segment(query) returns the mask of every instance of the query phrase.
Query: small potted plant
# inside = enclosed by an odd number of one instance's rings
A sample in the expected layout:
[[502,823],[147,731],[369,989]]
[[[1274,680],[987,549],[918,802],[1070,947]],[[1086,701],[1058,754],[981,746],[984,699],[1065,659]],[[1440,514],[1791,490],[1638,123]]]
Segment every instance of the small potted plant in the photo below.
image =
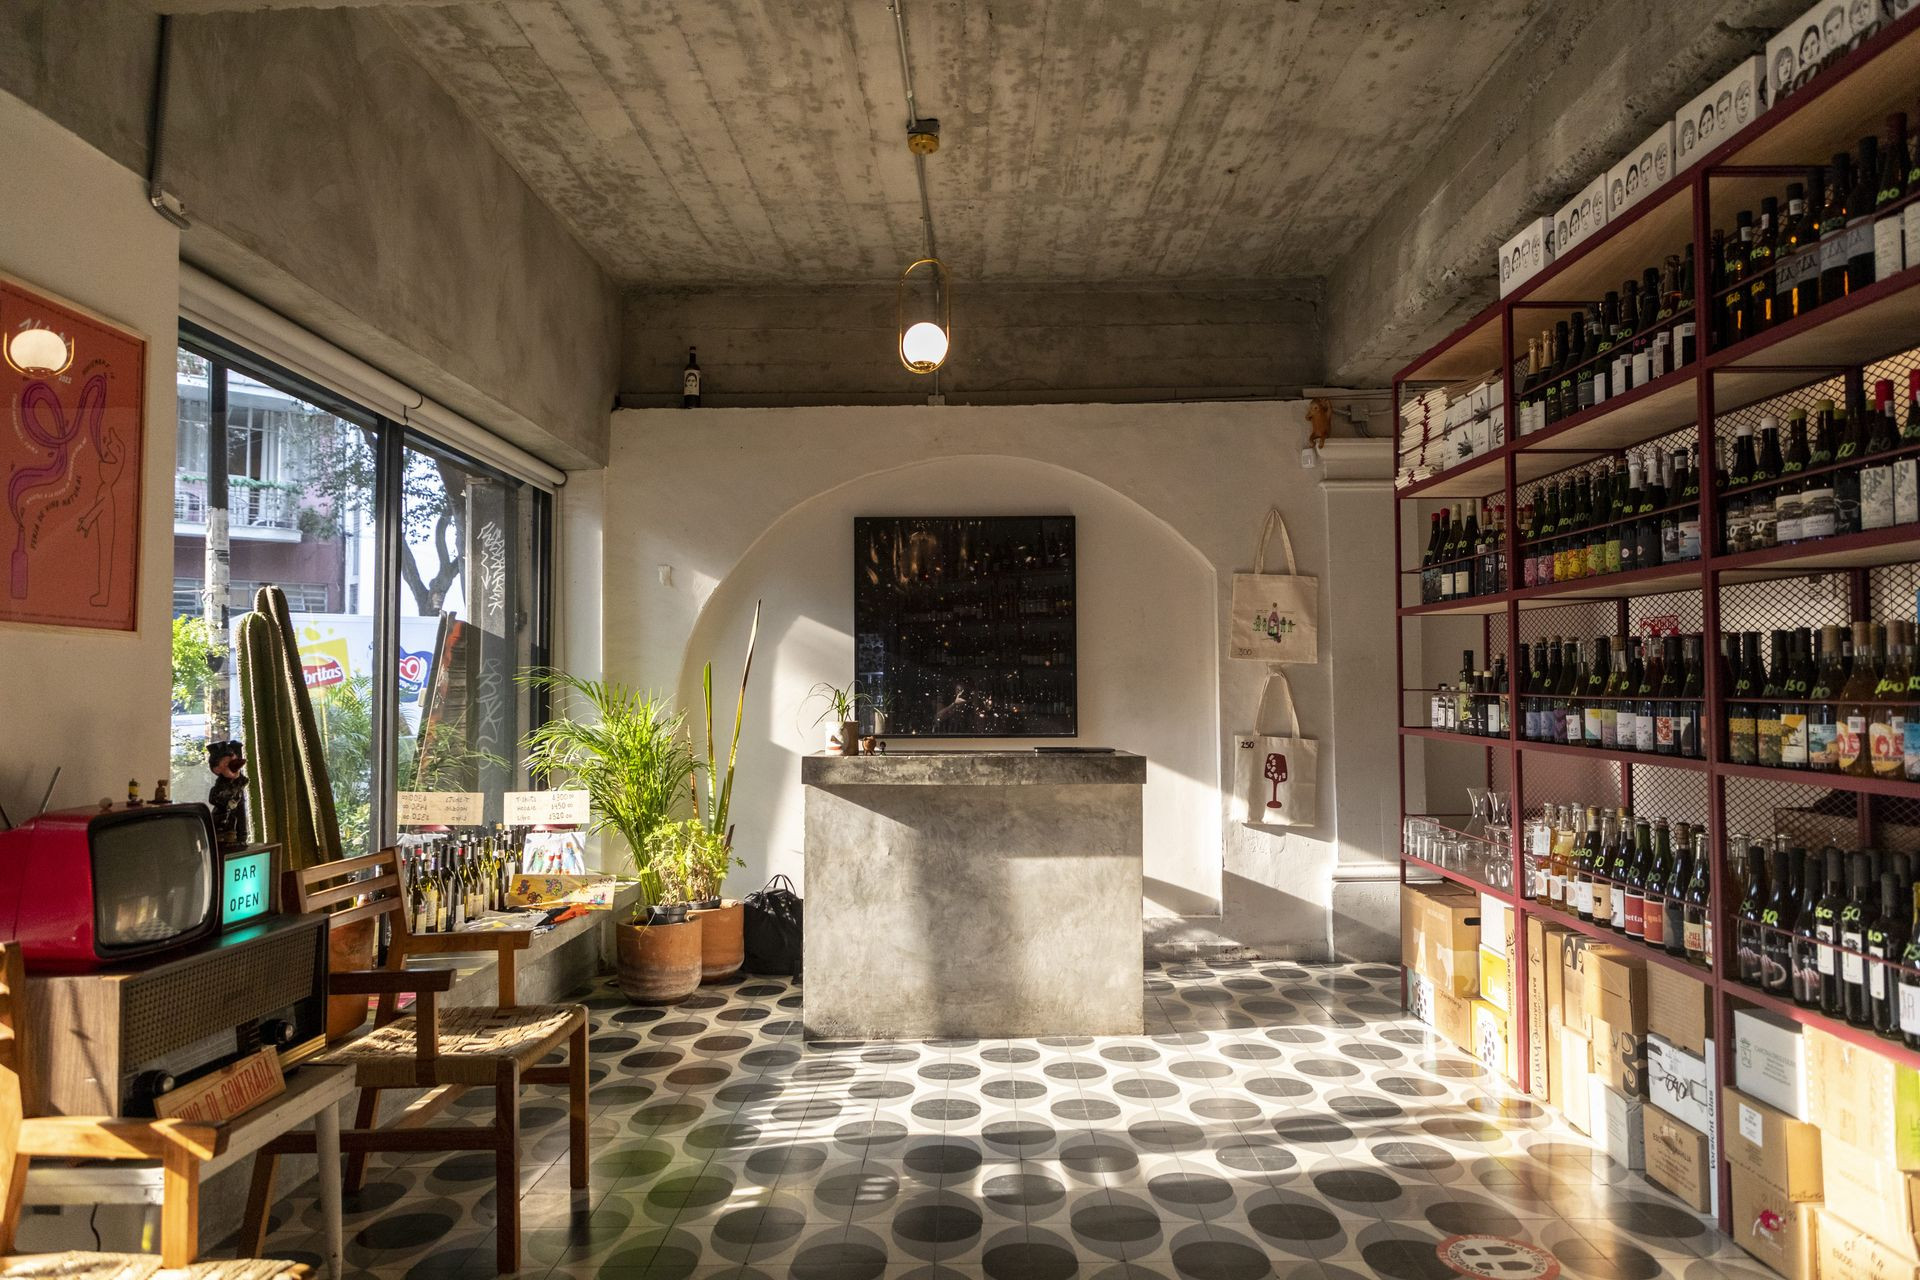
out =
[[816,725],[825,725],[823,750],[829,753],[837,752],[846,755],[857,755],[859,748],[858,710],[865,697],[852,689],[836,687],[827,682],[820,682],[809,691],[808,700],[819,698],[827,704],[816,721]]
[[869,696],[868,700],[872,721],[872,733],[877,737],[883,737],[888,733],[892,700],[890,696],[884,693]]

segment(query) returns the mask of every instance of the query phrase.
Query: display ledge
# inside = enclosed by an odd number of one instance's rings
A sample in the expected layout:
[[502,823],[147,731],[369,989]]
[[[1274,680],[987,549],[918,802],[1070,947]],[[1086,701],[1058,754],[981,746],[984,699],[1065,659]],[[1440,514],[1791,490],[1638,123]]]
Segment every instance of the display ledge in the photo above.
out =
[[1598,456],[1635,446],[1696,424],[1697,418],[1697,361],[1689,365],[1518,439],[1520,454],[1550,453],[1551,471],[1561,470]]
[[[1422,738],[1475,744],[1490,748],[1509,746],[1512,740],[1505,735],[1493,736],[1471,734],[1425,726],[1402,725],[1399,730],[1402,737]],[[1507,696],[1509,695],[1473,694],[1477,697]]]
[[1402,858],[1405,863],[1421,867],[1434,873],[1449,881],[1472,889],[1510,905],[1516,903],[1512,892],[1498,889],[1483,880],[1477,879],[1465,873],[1430,862],[1413,854],[1403,853]]
[[1472,597],[1464,599],[1402,606],[1398,610],[1400,617],[1439,616],[1465,616],[1490,614],[1503,612],[1511,593],[1502,592],[1493,595]]
[[1723,583],[1756,582],[1840,570],[1877,567],[1920,560],[1920,524],[1907,524],[1816,540],[1718,556],[1708,563]]
[[1630,751],[1521,740],[1518,745],[1523,753],[1569,756],[1622,764],[1663,768],[1694,772],[1704,772],[1709,767],[1704,759]]
[[1713,985],[1714,975],[1712,970],[1615,931],[1609,927],[1582,920],[1575,914],[1550,907],[1543,907],[1528,898],[1519,904],[1523,914],[1561,925],[1606,943],[1618,946],[1648,961],[1688,975],[1705,984]]
[[1502,363],[1502,301],[1496,300],[1456,330],[1450,338],[1395,375],[1398,382],[1456,383],[1484,375],[1497,377]]
[[1864,778],[1846,774],[1822,771],[1800,770],[1766,766],[1719,763],[1714,766],[1714,772],[1723,777],[1744,778],[1816,789],[1834,790],[1920,800],[1920,781],[1873,777]]
[[[1805,370],[1843,369],[1868,365],[1913,347],[1920,327],[1920,265],[1874,283],[1707,356],[1707,367],[1722,375],[1715,385],[1715,413],[1726,413],[1806,382]],[[1743,370],[1766,375],[1743,379],[1728,377]]]
[[1702,561],[1697,559],[1603,575],[1522,588],[1513,593],[1522,609],[1557,607],[1584,602],[1661,595],[1700,589],[1703,583]]
[[1736,979],[1730,979],[1718,985],[1728,999],[1771,1011],[1806,1027],[1812,1027],[1911,1068],[1920,1069],[1920,1053],[1908,1048],[1904,1044],[1881,1037],[1869,1029],[1856,1027],[1844,1021],[1801,1006],[1791,1000],[1758,989]]
[[1404,499],[1420,498],[1445,499],[1485,497],[1503,491],[1505,486],[1504,463],[1511,449],[1510,445],[1504,444],[1486,453],[1455,465],[1397,490],[1397,496]]

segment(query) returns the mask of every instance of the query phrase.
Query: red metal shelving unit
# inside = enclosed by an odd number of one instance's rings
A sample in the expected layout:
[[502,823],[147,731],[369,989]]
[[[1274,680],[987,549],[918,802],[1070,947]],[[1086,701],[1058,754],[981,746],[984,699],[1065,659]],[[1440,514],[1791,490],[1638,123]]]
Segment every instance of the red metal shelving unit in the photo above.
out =
[[[1711,484],[1717,430],[1758,406],[1857,384],[1872,366],[1920,349],[1920,264],[1719,350],[1704,314],[1697,326],[1698,358],[1677,371],[1521,438],[1514,435],[1515,361],[1542,317],[1591,300],[1691,241],[1697,246],[1694,296],[1712,296],[1707,248],[1715,229],[1730,229],[1733,214],[1871,131],[1892,110],[1912,110],[1920,82],[1920,11],[1902,17],[1594,236],[1479,314],[1395,376],[1396,405],[1409,388],[1462,381],[1498,370],[1506,389],[1495,414],[1503,445],[1398,490],[1395,506],[1396,547],[1409,519],[1424,529],[1430,502],[1499,497],[1507,513],[1504,555],[1511,571],[1520,565],[1519,490],[1535,481],[1689,429],[1701,476],[1702,559],[1606,576],[1509,590],[1481,598],[1422,605],[1415,573],[1396,562],[1397,656],[1403,700],[1432,681],[1408,678],[1408,638],[1448,619],[1480,619],[1481,653],[1513,655],[1525,638],[1626,632],[1635,612],[1676,614],[1707,637],[1702,760],[1526,742],[1511,723],[1506,737],[1488,738],[1414,726],[1401,727],[1400,794],[1403,824],[1409,813],[1408,753],[1463,745],[1483,753],[1487,784],[1512,792],[1511,881],[1524,885],[1520,830],[1541,801],[1564,803],[1583,779],[1608,777],[1624,806],[1640,791],[1667,806],[1697,806],[1714,858],[1710,908],[1715,954],[1708,970],[1460,873],[1403,853],[1402,870],[1426,869],[1515,905],[1521,930],[1529,915],[1636,950],[1650,962],[1688,972],[1713,990],[1715,1040],[1728,1047],[1735,1006],[1762,1007],[1920,1068],[1920,1054],[1728,977],[1735,937],[1731,881],[1721,863],[1728,833],[1786,821],[1851,824],[1862,846],[1896,828],[1920,849],[1920,783],[1736,764],[1724,760],[1717,636],[1726,631],[1809,625],[1806,609],[1781,603],[1789,579],[1832,579],[1825,621],[1909,615],[1920,580],[1920,523],[1734,554],[1718,551],[1719,499]],[[1524,944],[1515,954],[1513,1015],[1522,1089],[1528,1088],[1527,961]],[[1723,1157],[1719,1169],[1722,1228],[1730,1228],[1729,1170]],[[1731,1084],[1734,1054],[1722,1051],[1717,1058],[1721,1084]],[[1869,606],[1905,594],[1899,605]]]

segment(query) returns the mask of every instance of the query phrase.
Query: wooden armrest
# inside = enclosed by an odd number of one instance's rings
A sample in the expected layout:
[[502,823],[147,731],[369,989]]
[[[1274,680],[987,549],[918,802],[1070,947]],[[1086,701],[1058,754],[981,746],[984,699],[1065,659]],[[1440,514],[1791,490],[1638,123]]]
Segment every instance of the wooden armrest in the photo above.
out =
[[422,969],[418,970],[378,970],[354,971],[330,974],[328,979],[329,993],[340,995],[390,995],[404,993],[449,992],[457,974],[451,969]]
[[19,1154],[36,1156],[107,1159],[164,1159],[170,1154],[185,1154],[199,1160],[211,1160],[225,1148],[226,1137],[223,1129],[202,1123],[177,1120],[137,1120],[83,1117],[35,1117],[22,1120],[18,1143]]
[[528,948],[534,934],[534,930],[501,930],[478,933],[444,933],[409,935],[402,946],[405,954],[520,951]]

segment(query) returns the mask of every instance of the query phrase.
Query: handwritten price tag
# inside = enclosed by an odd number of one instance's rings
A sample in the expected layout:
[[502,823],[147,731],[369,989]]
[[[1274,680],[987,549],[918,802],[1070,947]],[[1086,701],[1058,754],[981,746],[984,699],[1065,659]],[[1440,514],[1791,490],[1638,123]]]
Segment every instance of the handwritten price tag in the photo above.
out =
[[523,791],[505,793],[503,821],[510,826],[565,825],[583,825],[590,820],[590,801],[586,790],[568,790]]
[[398,792],[398,826],[440,825],[455,826],[477,825],[482,822],[484,795],[473,792]]

